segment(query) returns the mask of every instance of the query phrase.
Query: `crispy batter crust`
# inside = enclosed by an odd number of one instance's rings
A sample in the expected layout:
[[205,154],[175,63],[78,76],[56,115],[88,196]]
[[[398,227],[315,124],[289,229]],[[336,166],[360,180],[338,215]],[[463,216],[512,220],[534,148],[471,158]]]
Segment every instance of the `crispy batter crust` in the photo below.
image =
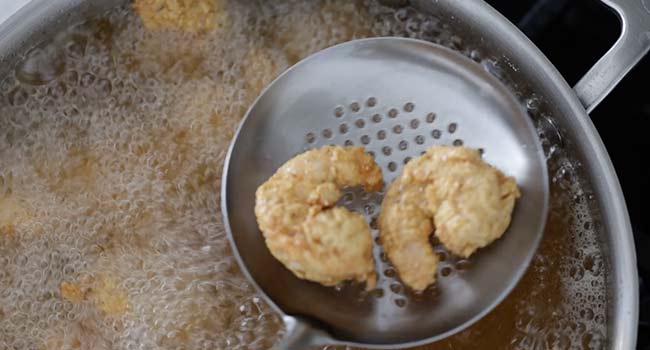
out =
[[273,255],[298,277],[331,286],[346,280],[365,282],[368,289],[374,288],[376,280],[372,250],[371,230],[362,215],[334,205],[341,195],[340,186],[363,186],[366,191],[376,191],[382,188],[381,170],[370,155],[364,152],[362,147],[327,146],[303,153],[286,162],[271,178],[257,189],[255,211],[258,224],[265,238],[266,244]]
[[477,150],[464,147],[433,146],[423,155],[406,164],[404,171],[389,188],[383,202],[379,221],[380,235],[388,255],[404,282],[416,291],[421,291],[434,282],[438,260],[428,240],[435,227],[435,234],[448,250],[461,257],[468,257],[478,249],[486,246],[503,235],[509,225],[515,201],[520,195],[515,180],[482,161],[480,154]]

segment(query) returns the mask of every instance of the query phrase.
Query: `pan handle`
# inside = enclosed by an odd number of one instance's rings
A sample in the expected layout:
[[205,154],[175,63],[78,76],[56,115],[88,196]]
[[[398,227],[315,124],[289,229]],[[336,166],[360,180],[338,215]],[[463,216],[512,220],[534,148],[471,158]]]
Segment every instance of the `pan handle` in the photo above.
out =
[[613,46],[582,78],[574,87],[575,92],[589,114],[611,91],[622,79],[641,59],[650,49],[650,0],[600,0],[615,11],[616,11],[621,21],[622,27],[621,35]]

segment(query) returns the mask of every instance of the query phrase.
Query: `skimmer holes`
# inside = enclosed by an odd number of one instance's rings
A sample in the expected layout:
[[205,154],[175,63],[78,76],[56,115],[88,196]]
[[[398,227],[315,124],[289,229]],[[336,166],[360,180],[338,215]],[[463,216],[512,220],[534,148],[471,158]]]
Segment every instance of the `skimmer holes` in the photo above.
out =
[[437,250],[436,254],[441,262],[447,261],[446,260],[448,255],[446,251],[442,250],[438,251]]
[[440,273],[443,277],[447,277],[451,275],[452,271],[452,268],[448,266],[446,266],[440,269]]
[[335,117],[340,118],[344,115],[344,110],[342,106],[339,106],[334,109],[334,113]]
[[393,283],[390,285],[390,289],[393,293],[397,294],[401,294],[403,291],[403,286],[399,283]]
[[[373,151],[373,157],[380,156],[378,160],[383,166],[388,182],[396,176],[399,166],[408,163],[415,156],[424,154],[427,147],[432,143],[440,143],[458,146],[464,145],[463,139],[449,135],[458,133],[458,123],[446,118],[440,123],[440,116],[433,112],[426,112],[418,115],[412,114],[415,110],[415,103],[411,101],[391,106],[380,105],[376,96],[369,97],[350,101],[337,105],[333,108],[334,118],[345,119],[332,128],[326,128],[320,131],[308,131],[305,136],[306,148],[321,146],[327,144],[342,144],[346,146],[360,145],[365,147],[367,151]],[[394,151],[404,152],[399,159],[386,159],[383,157],[395,157]],[[377,107],[384,110],[383,114]],[[365,132],[361,133],[362,128]]]
[[376,230],[378,227],[377,221],[377,217],[373,217],[370,221],[369,227],[370,225],[371,229]]

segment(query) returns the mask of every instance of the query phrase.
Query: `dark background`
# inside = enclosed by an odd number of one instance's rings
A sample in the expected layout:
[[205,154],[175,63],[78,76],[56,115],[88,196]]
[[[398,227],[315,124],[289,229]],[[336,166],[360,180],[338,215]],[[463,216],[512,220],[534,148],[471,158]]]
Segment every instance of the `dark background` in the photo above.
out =
[[[650,149],[650,55],[641,61],[603,102],[591,113],[591,117],[611,157],[624,193],[634,229],[639,270],[641,305],[638,345],[638,350],[650,350],[650,213],[646,213],[641,202],[650,195],[648,156]],[[611,46],[620,34],[620,25],[616,14],[596,0],[488,0],[488,2],[518,26],[546,55],[571,85],[575,84],[580,78]]]

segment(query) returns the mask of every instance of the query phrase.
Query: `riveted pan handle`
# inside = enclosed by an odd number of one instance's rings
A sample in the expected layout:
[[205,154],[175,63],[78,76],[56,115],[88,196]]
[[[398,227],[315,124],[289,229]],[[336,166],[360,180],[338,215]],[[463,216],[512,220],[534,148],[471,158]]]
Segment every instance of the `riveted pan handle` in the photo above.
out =
[[639,61],[650,49],[650,0],[600,0],[616,11],[620,18],[622,26],[621,35],[613,46],[583,77],[576,85],[574,89],[580,100],[588,112],[592,111]]

